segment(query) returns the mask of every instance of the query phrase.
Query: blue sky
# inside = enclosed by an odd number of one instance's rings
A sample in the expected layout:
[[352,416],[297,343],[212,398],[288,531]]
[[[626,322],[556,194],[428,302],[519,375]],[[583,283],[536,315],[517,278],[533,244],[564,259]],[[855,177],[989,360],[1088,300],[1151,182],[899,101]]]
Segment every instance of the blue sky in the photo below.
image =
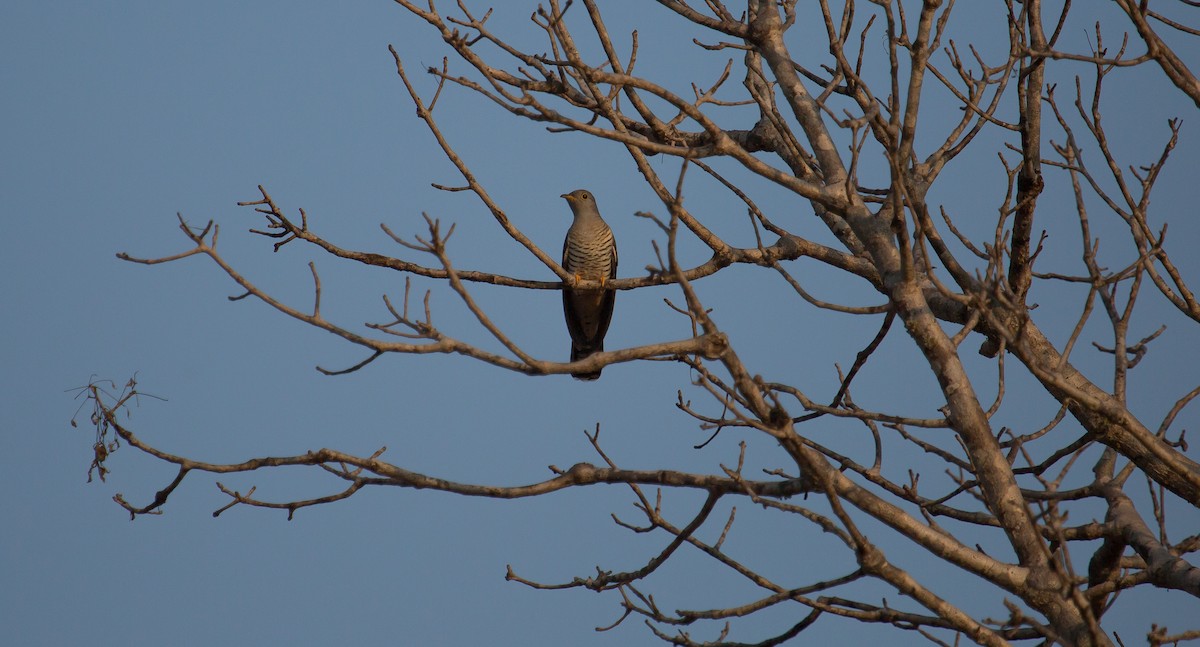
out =
[[[237,286],[201,257],[151,268],[120,262],[116,252],[156,257],[185,250],[174,216],[221,224],[221,252],[258,285],[301,308],[312,302],[307,262],[315,259],[325,287],[324,312],[346,326],[384,319],[380,294],[402,294],[402,276],[340,264],[296,244],[272,255],[268,243],[245,232],[263,224],[235,202],[256,199],[260,183],[291,213],[303,206],[312,227],[345,246],[421,260],[385,238],[379,222],[404,235],[423,234],[421,212],[458,225],[450,250],[457,266],[541,279],[553,277],[502,233],[470,195],[438,193],[429,182],[460,183],[405,96],[386,45],[395,44],[426,97],[435,85],[419,71],[447,53],[433,33],[390,3],[253,2],[8,3],[0,9],[0,224],[0,267],[6,298],[0,358],[0,426],[9,459],[0,474],[6,530],[0,534],[0,641],[13,644],[180,645],[362,642],[412,644],[650,644],[655,640],[638,621],[595,634],[619,615],[618,598],[582,592],[538,592],[503,580],[507,563],[528,578],[556,583],[604,569],[636,569],[666,544],[665,535],[633,536],[608,518],[638,519],[626,488],[603,487],[506,502],[379,488],[287,518],[273,511],[234,509],[213,520],[211,512],[226,503],[212,479],[196,473],[174,494],[163,515],[130,521],[111,496],[144,505],[175,473],[126,447],[111,457],[109,482],[86,484],[90,432],[68,425],[79,403],[71,390],[95,376],[123,383],[134,374],[147,394],[129,422],[145,439],[171,451],[217,462],[327,447],[366,455],[386,444],[385,460],[436,476],[481,483],[518,484],[544,479],[550,466],[597,461],[582,433],[600,423],[604,448],[622,467],[712,470],[736,462],[739,436],[727,433],[701,452],[690,447],[708,435],[672,406],[679,388],[700,402],[681,366],[650,364],[611,366],[594,385],[559,377],[528,378],[452,356],[391,356],[347,377],[324,377],[312,367],[343,368],[364,359],[361,350],[247,300],[230,304]],[[584,186],[594,191],[621,244],[622,276],[633,276],[654,259],[649,241],[657,232],[634,211],[662,211],[620,148],[517,121],[461,90],[447,90],[436,113],[450,140],[517,225],[550,254],[557,253],[570,213],[558,194]],[[834,362],[849,365],[878,322],[829,316],[786,297],[776,276],[738,267],[699,286],[748,362],[763,375],[792,379],[825,398],[836,389]],[[1112,110],[1146,112],[1146,130],[1119,132],[1114,145],[1133,153],[1147,140],[1160,147],[1168,115],[1185,117],[1185,137],[1157,199],[1166,220],[1186,205],[1198,149],[1189,131],[1195,106],[1177,102],[1156,70],[1114,82]],[[792,520],[768,525],[769,517],[742,505],[735,538],[750,561],[802,579],[845,573],[846,554],[817,531]],[[475,286],[472,293],[517,342],[539,357],[564,358],[569,346],[557,295]],[[1143,327],[1171,326],[1130,393],[1153,421],[1197,379],[1188,324],[1160,304],[1149,309]],[[898,328],[856,386],[873,405],[932,415],[934,379],[905,367],[917,355]],[[751,590],[696,555],[681,551],[648,589],[671,610],[746,602]],[[684,338],[688,325],[661,304],[679,293],[662,289],[620,294],[609,348]],[[939,198],[986,231],[1001,193],[973,180],[997,170],[993,152],[946,173]],[[692,36],[657,20],[643,39],[644,70],[667,73],[703,63],[702,83],[726,55],[678,56]],[[226,485],[275,500],[325,494],[340,487],[333,479],[299,470],[221,479]],[[745,245],[744,209],[698,178],[692,204],[719,229]],[[434,321],[453,334],[495,347],[443,285],[418,279],[413,287],[433,290]],[[818,296],[863,305],[879,302],[871,293],[809,263],[803,267]],[[1009,419],[1035,426],[1054,413],[1053,405],[1015,390]],[[783,613],[737,624],[733,638],[757,639],[795,619]],[[759,182],[764,204],[798,223],[811,211]],[[523,9],[493,18],[492,28],[535,39]],[[685,523],[701,499],[676,492],[664,498],[672,519]],[[780,467],[771,443],[750,437],[749,462]],[[1165,616],[1195,612],[1195,601],[1146,596]],[[904,566],[938,568],[906,546],[884,546]],[[949,572],[935,583],[952,600],[974,586]],[[1144,636],[1148,620],[1133,613],[1116,626],[1125,638]],[[815,640],[840,635],[848,627],[828,618],[811,631]],[[1172,221],[1172,241],[1196,240],[1196,224]],[[1200,516],[1178,506],[1179,528],[1195,528]],[[1078,242],[1067,235],[1059,258],[1075,259]],[[1176,257],[1190,277],[1198,275],[1196,259]],[[1079,358],[1103,375],[1103,357]],[[825,242],[814,220],[801,231]],[[691,261],[704,258],[695,245],[682,246]],[[1072,312],[1049,331],[1070,330]],[[671,161],[654,162],[672,179]],[[1063,227],[1074,216],[1063,200]]]

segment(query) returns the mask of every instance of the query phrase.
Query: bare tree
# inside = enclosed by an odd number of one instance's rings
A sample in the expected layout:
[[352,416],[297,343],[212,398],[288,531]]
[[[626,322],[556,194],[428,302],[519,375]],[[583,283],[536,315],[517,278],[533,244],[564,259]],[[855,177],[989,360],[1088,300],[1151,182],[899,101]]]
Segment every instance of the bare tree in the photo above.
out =
[[[449,58],[429,70],[437,90],[423,96],[394,48],[396,70],[424,123],[464,182],[441,189],[470,192],[491,212],[496,226],[557,277],[550,281],[458,268],[446,241],[453,229],[426,215],[423,234],[410,238],[382,230],[410,252],[394,257],[339,247],[303,209],[293,216],[264,188],[247,205],[266,219],[256,233],[281,245],[310,245],[337,259],[435,280],[457,295],[500,350],[454,338],[433,323],[429,295],[384,296],[384,322],[346,327],[323,314],[321,279],[314,265],[312,307],[290,305],[257,287],[218,252],[218,225],[179,225],[191,248],[164,258],[119,257],[148,265],[206,256],[252,297],[297,321],[334,333],[366,351],[365,360],[329,374],[353,372],[386,355],[452,353],[526,375],[589,373],[616,363],[666,361],[681,364],[680,385],[706,398],[673,403],[710,433],[771,439],[778,467],[754,474],[742,460],[704,472],[624,469],[589,435],[597,464],[580,462],[528,487],[453,482],[387,462],[383,450],[366,457],[327,449],[219,465],[161,450],[136,433],[119,413],[139,392],[132,381],[122,389],[88,386],[99,475],[110,452],[123,443],[178,467],[178,475],[145,505],[115,498],[133,516],[157,512],[192,472],[227,474],[300,465],[343,479],[345,488],[311,500],[269,501],[220,485],[228,503],[288,511],[345,499],[366,487],[388,485],[505,499],[599,484],[627,484],[645,520],[622,526],[665,536],[664,548],[633,571],[601,571],[560,583],[534,582],[509,569],[509,579],[535,588],[613,591],[626,619],[641,616],[660,639],[678,645],[727,644],[735,619],[771,608],[790,608],[792,626],[755,644],[784,644],[826,614],[918,632],[933,642],[1115,644],[1104,620],[1124,591],[1144,586],[1200,597],[1200,570],[1189,562],[1200,535],[1168,524],[1168,506],[1200,507],[1200,470],[1175,423],[1200,386],[1157,383],[1178,392],[1169,412],[1151,412],[1128,398],[1132,373],[1166,326],[1146,328],[1146,309],[1166,304],[1185,329],[1180,347],[1194,354],[1200,305],[1171,254],[1168,219],[1191,217],[1189,210],[1150,207],[1180,136],[1182,122],[1144,123],[1135,112],[1107,120],[1109,79],[1141,74],[1200,105],[1200,82],[1172,47],[1197,35],[1195,2],[1087,3],[993,0],[987,27],[962,19],[954,1],[750,1],[735,10],[719,0],[661,0],[638,7],[636,21],[675,21],[694,30],[696,81],[687,97],[670,89],[678,80],[639,74],[639,35],[609,32],[603,2],[550,0],[530,17],[540,50],[489,28],[490,11],[396,0],[396,4],[442,36]],[[573,132],[622,146],[663,209],[640,214],[657,226],[659,261],[644,274],[607,281],[602,288],[625,292],[669,285],[680,324],[678,337],[565,362],[528,353],[472,298],[472,284],[502,285],[518,300],[535,291],[601,287],[571,275],[517,227],[453,147],[453,126],[434,117],[439,96],[461,91],[556,133]],[[794,375],[760,375],[740,354],[705,301],[704,280],[737,265],[756,268],[813,311],[872,321],[879,333],[867,344],[839,338],[849,365],[829,378],[798,361]],[[711,518],[720,499],[737,499],[786,519],[799,518],[840,541],[847,568],[841,577],[813,582],[757,567],[725,545],[736,517]],[[737,606],[670,611],[655,604],[646,579],[686,545],[754,585],[762,594]],[[889,334],[915,349],[938,386],[934,408],[874,406],[876,393],[854,394],[853,383]],[[988,612],[938,594],[928,574],[897,565],[880,546],[916,550],[996,596]],[[938,179],[968,155],[993,160],[998,198],[981,192],[972,203],[940,203]],[[818,264],[865,285],[876,303],[856,305],[819,298],[795,272],[800,263]],[[714,232],[734,219],[687,203],[688,187],[713,182],[745,204],[744,230],[735,237]],[[1058,414],[1031,428],[1001,404],[1013,380],[1029,384]],[[702,491],[707,499],[688,519],[669,519],[660,501],[681,488]],[[1128,160],[1109,141],[1113,129],[1140,130],[1144,148]],[[675,248],[685,241],[708,249],[707,261],[687,265]],[[1154,626],[1146,640],[1160,645],[1198,636]],[[798,197],[789,207],[767,207],[753,186]],[[863,591],[869,582],[912,600],[894,607]],[[824,37],[817,59],[800,56],[799,34]],[[1073,200],[1073,215],[1043,207],[1054,194]],[[903,447],[915,448],[924,462],[909,465],[890,458]],[[827,441],[831,429],[858,442],[851,452]],[[1107,358],[1103,369],[1076,368],[1084,353]],[[977,45],[972,38],[987,32],[1001,37]]]

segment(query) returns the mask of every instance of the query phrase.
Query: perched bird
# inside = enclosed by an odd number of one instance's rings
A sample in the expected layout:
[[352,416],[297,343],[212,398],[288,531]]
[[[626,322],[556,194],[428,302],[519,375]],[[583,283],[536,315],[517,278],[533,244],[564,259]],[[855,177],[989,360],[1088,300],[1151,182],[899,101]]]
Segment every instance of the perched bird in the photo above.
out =
[[[563,268],[577,279],[597,281],[603,284],[616,276],[618,259],[617,250],[612,232],[600,215],[593,195],[587,190],[580,189],[561,195],[570,205],[574,218],[564,242],[562,261]],[[603,341],[611,320],[616,292],[608,289],[575,289],[564,287],[562,296],[566,323],[572,341],[570,358],[572,362],[583,359],[594,353],[603,351]],[[600,369],[593,372],[574,373],[573,377],[582,380],[595,380],[602,374]]]

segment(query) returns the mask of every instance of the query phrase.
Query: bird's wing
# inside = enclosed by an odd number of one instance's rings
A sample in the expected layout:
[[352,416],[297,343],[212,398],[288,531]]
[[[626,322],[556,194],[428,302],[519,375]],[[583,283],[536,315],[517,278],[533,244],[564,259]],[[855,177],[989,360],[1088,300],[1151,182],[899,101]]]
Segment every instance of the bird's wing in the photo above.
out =
[[[578,310],[570,288],[564,285],[562,292],[562,298],[564,314],[569,334],[575,346],[586,346],[586,340],[582,327],[581,314]],[[568,251],[570,239],[569,233],[564,239],[562,253],[562,266],[567,272],[572,273],[568,266]]]
[[618,253],[614,238],[611,246],[610,255],[611,262],[610,264],[609,279],[615,279],[616,277],[618,262]]
[[[603,340],[610,325],[615,303],[616,290],[606,289],[603,294],[598,310],[597,343],[598,348],[603,348]],[[615,279],[617,274],[618,256],[617,247],[614,240],[610,248],[610,267],[608,277],[609,281]]]
[[614,308],[616,294],[614,290],[605,290],[599,305],[597,333],[595,343],[597,350],[603,350],[603,341],[610,324]]
[[586,347],[590,346],[589,341],[584,332],[582,322],[582,315],[584,314],[579,311],[573,291],[565,287],[562,292],[563,309],[568,331],[574,346],[581,347]]

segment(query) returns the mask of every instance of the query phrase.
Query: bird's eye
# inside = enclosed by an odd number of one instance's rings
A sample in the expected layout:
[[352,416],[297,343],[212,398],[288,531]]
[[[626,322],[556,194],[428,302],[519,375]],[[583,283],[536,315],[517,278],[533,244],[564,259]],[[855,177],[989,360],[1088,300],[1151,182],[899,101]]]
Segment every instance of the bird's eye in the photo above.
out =
[[582,195],[582,198],[586,200],[591,198],[590,194],[586,192],[585,191]]

